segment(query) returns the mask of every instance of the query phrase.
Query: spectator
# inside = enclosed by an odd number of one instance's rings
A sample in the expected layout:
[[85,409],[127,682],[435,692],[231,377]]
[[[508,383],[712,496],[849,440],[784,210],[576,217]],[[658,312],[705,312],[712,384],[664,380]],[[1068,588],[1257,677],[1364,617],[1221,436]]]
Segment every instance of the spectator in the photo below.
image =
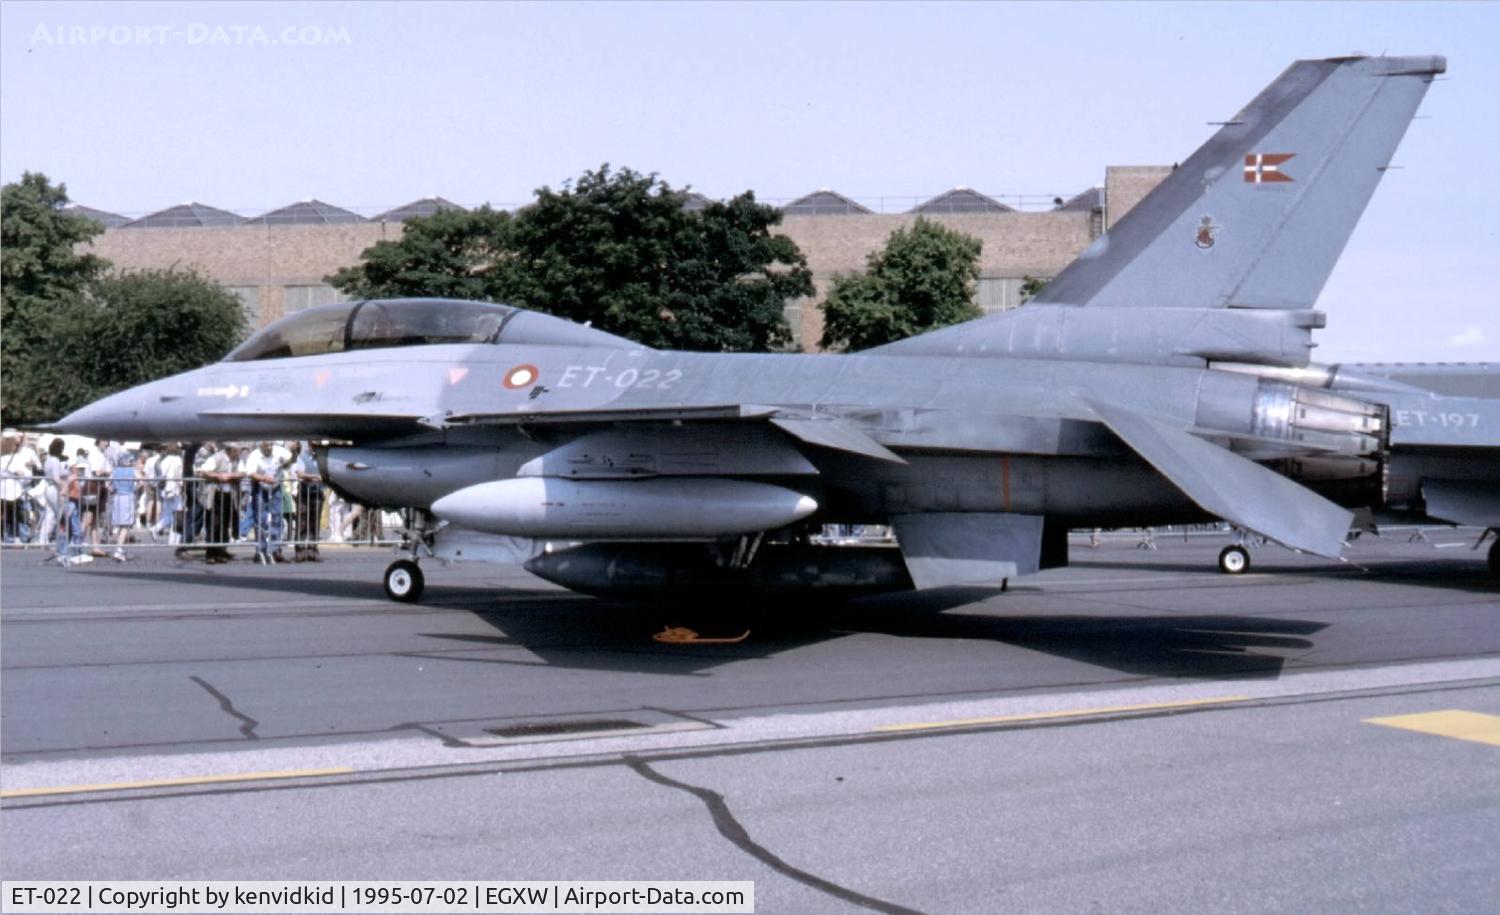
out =
[[156,474],[160,485],[161,499],[160,515],[152,535],[166,533],[169,545],[181,542],[180,531],[182,522],[179,517],[183,509],[183,463],[180,446],[173,442],[164,446],[156,465]]
[[192,483],[185,482],[183,490],[182,545],[175,553],[180,558],[188,554],[187,545],[194,543],[204,531],[206,519],[206,509],[212,500],[212,487],[203,481],[201,475],[203,463],[218,449],[212,441],[199,444],[189,444],[184,453],[184,473],[194,478]]
[[64,565],[92,562],[93,557],[83,551],[83,533],[80,513],[89,466],[87,458],[81,456],[76,458],[61,477],[61,497],[65,504],[58,532],[56,550],[58,561]]
[[199,474],[204,479],[206,509],[205,518],[207,548],[205,558],[210,563],[232,562],[233,557],[227,548],[237,528],[237,496],[241,474],[238,468],[240,447],[232,443],[228,443],[209,454],[200,467]]
[[94,450],[79,449],[79,454],[87,462],[87,474],[83,482],[81,507],[84,539],[90,547],[90,555],[97,558],[103,557],[107,554],[100,547],[101,542],[107,542],[104,535],[109,522],[105,494],[107,483],[114,466],[110,459],[110,442],[96,439]]
[[138,524],[144,527],[154,543],[159,520],[161,496],[161,486],[159,478],[159,462],[161,456],[157,450],[143,446],[137,454],[136,468],[138,480],[137,484],[138,500],[136,511]]
[[0,540],[6,543],[24,543],[30,539],[29,492],[34,484],[40,465],[36,452],[31,448],[25,436],[13,430],[5,430],[0,436],[0,501]]
[[360,523],[366,514],[366,506],[361,503],[346,503],[348,508],[339,525],[337,542],[349,542],[360,538]]
[[257,449],[249,451],[244,457],[241,470],[251,487],[247,508],[249,516],[242,519],[239,527],[242,539],[253,526],[256,533],[256,558],[265,565],[286,560],[280,550],[283,494],[282,483],[282,470],[291,460],[291,454],[267,441],[261,441]]
[[137,481],[134,456],[128,452],[120,452],[115,459],[117,463],[111,473],[110,484],[110,512],[113,525],[116,548],[112,557],[117,561],[123,562],[127,560],[124,546],[136,519],[136,491]]
[[330,490],[328,497],[329,541],[333,543],[344,543],[343,532],[344,523],[349,511],[349,503],[334,490]]
[[[287,447],[288,459],[280,468],[281,491],[282,534],[281,538],[283,549],[287,539],[296,540],[298,532],[296,516],[297,497],[299,486],[295,468],[297,455],[300,449],[300,443],[293,442]],[[278,550],[277,561],[285,561]]]
[[298,455],[294,466],[298,483],[296,512],[298,545],[296,551],[296,560],[301,561],[321,562],[318,543],[321,530],[321,520],[323,500],[321,473],[318,468],[315,454],[309,443],[303,442],[298,444]]
[[43,464],[43,516],[37,532],[36,543],[44,545],[49,544],[57,534],[58,524],[66,507],[66,498],[63,486],[63,479],[67,471],[65,444],[61,437],[54,437],[48,445],[46,458]]

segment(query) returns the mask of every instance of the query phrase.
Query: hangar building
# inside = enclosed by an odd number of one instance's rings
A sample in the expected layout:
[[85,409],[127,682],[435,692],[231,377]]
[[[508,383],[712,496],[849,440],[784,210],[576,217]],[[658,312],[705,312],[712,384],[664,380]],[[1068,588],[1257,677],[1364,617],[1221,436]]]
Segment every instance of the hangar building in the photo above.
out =
[[[785,217],[779,230],[793,239],[808,260],[817,291],[813,298],[787,303],[787,315],[800,348],[814,350],[822,330],[820,303],[836,275],[862,271],[870,254],[882,248],[890,233],[922,216],[982,240],[978,302],[987,313],[1017,306],[1025,277],[1051,278],[1170,172],[1170,167],[1108,167],[1104,184],[1064,201],[1052,198],[1041,211],[1020,197],[1013,205],[966,188],[957,188],[894,212],[889,199],[862,203],[826,188],[780,204]],[[75,211],[101,222],[106,230],[94,240],[94,251],[124,269],[193,268],[235,294],[243,302],[253,326],[261,326],[288,313],[344,297],[323,279],[340,269],[358,263],[361,252],[380,240],[400,238],[403,220],[459,205],[440,197],[431,197],[368,216],[317,200],[303,201],[250,217],[198,203],[182,204],[132,219],[79,205]]]

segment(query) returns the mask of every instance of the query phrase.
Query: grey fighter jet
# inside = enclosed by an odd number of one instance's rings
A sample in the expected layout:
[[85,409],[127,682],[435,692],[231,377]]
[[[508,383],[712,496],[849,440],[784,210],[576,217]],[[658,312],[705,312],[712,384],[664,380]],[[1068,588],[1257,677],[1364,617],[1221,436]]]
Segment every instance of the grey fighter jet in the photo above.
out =
[[[384,585],[394,600],[416,600],[423,584],[417,560],[522,559],[536,575],[582,591],[643,596],[819,590],[850,593],[995,582],[1066,563],[1068,529],[1173,524],[1218,518],[1301,552],[1339,557],[1356,507],[1403,509],[1500,528],[1500,402],[1439,394],[1390,376],[1310,363],[1313,333],[1325,320],[1312,306],[1433,78],[1446,70],[1443,57],[1352,57],[1296,62],[1026,306],[853,355],[734,355],[657,351],[591,328],[505,305],[443,300],[373,300],[307,309],[264,328],[219,363],[110,396],[67,416],[57,428],[100,436],[160,440],[293,437],[335,442],[319,451],[326,480],[356,501],[410,509],[408,557],[391,564]],[[890,524],[900,549],[818,547],[807,532],[826,523]],[[1249,554],[1233,545],[1220,556],[1225,571],[1244,571]]]

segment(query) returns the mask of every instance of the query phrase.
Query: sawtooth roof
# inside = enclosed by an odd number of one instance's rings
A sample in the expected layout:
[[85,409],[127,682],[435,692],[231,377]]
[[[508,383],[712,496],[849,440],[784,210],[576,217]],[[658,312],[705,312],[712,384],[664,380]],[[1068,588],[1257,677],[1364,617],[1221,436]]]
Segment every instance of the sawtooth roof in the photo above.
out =
[[127,217],[110,212],[76,204],[63,208],[62,212],[68,214],[79,215],[100,223],[107,228],[113,228],[130,221]]
[[843,195],[829,189],[821,189],[796,199],[782,207],[783,212],[789,215],[843,215],[872,213],[870,209]]
[[119,228],[176,227],[180,228],[193,227],[214,227],[239,225],[245,221],[243,217],[229,211],[194,202],[190,202],[161,210],[122,224]]
[[365,222],[364,218],[353,212],[318,200],[314,199],[294,203],[266,213],[253,219],[257,222],[263,222],[275,225],[290,224],[335,224]]
[[913,208],[910,212],[924,215],[947,214],[1015,212],[1014,208],[1001,203],[990,197],[965,187],[957,187],[933,198]]
[[398,222],[415,217],[427,217],[443,210],[462,210],[466,208],[443,198],[434,196],[414,201],[387,211],[374,217],[374,221]]
[[1092,187],[1076,195],[1055,207],[1053,212],[1091,211],[1102,206],[1102,190],[1097,187]]

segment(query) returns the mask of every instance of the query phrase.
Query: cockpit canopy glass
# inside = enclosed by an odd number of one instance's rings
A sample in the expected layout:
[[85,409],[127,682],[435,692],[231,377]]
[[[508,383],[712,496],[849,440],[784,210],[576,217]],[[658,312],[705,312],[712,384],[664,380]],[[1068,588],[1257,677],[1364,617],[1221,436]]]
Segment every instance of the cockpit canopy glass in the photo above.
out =
[[224,361],[249,361],[324,354],[352,350],[440,344],[495,343],[516,309],[506,306],[470,301],[413,299],[341,303],[313,308],[290,315],[265,327],[228,354]]

